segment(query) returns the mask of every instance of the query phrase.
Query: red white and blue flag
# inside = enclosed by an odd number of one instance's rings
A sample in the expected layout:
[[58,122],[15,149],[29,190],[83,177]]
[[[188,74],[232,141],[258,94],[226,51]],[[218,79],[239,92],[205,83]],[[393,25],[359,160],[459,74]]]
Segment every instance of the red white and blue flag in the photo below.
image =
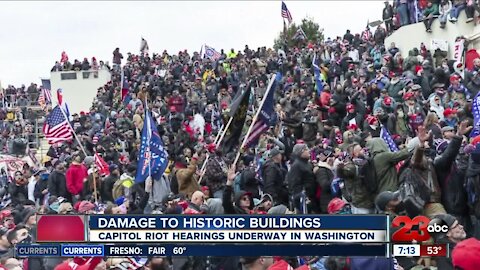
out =
[[292,16],[285,3],[282,0],[282,4],[281,13],[282,18],[286,18],[288,20],[289,24],[291,24],[293,20]]
[[72,130],[71,126],[62,109],[58,104],[50,113],[47,117],[43,127],[43,131],[46,138],[49,144],[54,144],[60,142],[69,141],[73,139]]
[[69,120],[70,118],[70,113],[69,108],[66,102],[64,102],[63,93],[63,89],[59,88],[58,90],[57,88],[57,98],[58,104],[63,110],[68,118]]
[[212,47],[205,45],[205,57],[210,59],[214,61],[220,60],[221,54],[218,52]]
[[244,147],[249,147],[257,143],[258,139],[263,132],[267,131],[270,127],[271,121],[274,114],[274,94],[276,86],[276,75],[273,75],[268,86],[265,98],[263,105],[259,108],[260,112],[257,117],[257,118],[253,124],[253,127],[248,135],[247,139],[246,139]]
[[139,157],[137,167],[137,173],[135,179],[136,182],[143,182],[150,176],[154,179],[160,179],[167,167],[168,163],[168,153],[158,132],[157,126],[151,116],[150,112],[146,108],[144,123],[142,131],[141,143]]
[[[381,137],[385,142],[388,146],[391,152],[395,152],[399,151],[399,149],[398,147],[391,136],[386,128],[382,126],[382,128],[380,134]],[[395,166],[397,170],[398,172],[403,165],[405,161],[401,161]]]

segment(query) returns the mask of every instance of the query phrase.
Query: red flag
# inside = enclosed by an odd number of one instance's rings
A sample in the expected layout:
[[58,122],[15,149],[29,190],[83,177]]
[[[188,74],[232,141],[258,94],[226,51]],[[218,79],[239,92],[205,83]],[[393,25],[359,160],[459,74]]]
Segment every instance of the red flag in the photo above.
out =
[[61,107],[63,104],[63,91],[60,87],[58,90],[57,88],[57,97],[58,103]]
[[106,176],[110,174],[109,169],[109,165],[104,160],[98,153],[95,153],[94,157],[95,161],[95,165],[96,165],[99,171],[101,176]]

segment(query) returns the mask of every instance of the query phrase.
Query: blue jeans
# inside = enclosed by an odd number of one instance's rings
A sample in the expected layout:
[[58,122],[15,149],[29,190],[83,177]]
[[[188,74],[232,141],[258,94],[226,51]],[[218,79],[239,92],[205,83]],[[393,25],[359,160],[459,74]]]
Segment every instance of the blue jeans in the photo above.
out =
[[463,4],[457,6],[453,6],[450,12],[450,17],[453,18],[458,19],[460,12],[465,9],[465,5]]
[[439,20],[441,24],[446,24],[448,16],[448,13],[444,13],[444,14],[439,15]]
[[403,26],[409,24],[409,22],[408,9],[407,4],[400,4],[397,9],[398,12],[400,17],[400,22],[401,26]]

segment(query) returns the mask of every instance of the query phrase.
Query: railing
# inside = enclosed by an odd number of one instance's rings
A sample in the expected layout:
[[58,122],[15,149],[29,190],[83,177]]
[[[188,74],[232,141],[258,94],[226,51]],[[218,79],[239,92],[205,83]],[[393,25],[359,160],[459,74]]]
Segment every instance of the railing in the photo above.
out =
[[67,80],[88,79],[97,79],[99,76],[99,71],[102,70],[109,70],[106,68],[100,68],[100,69],[80,70],[56,71],[52,71],[53,74],[58,73],[60,73],[60,79],[63,80]]

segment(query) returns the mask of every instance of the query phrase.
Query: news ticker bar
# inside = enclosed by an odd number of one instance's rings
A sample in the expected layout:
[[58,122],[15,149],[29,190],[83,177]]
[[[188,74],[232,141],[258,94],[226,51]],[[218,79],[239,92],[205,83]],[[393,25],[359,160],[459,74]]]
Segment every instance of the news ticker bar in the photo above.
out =
[[37,235],[36,239],[38,243],[77,243],[94,242],[106,244],[123,242],[124,243],[203,243],[211,241],[226,243],[281,243],[334,243],[388,243],[388,216],[380,215],[346,215],[272,216],[268,215],[246,216],[218,216],[198,215],[174,216],[162,215],[158,216],[130,215],[113,216],[101,215],[86,216],[82,215],[40,215],[37,220]]
[[319,244],[315,245],[307,244],[280,244],[282,245],[240,244],[188,245],[127,245],[117,244],[113,245],[95,244],[82,245],[78,244],[43,244],[39,245],[33,244],[27,245],[17,245],[15,249],[15,255],[20,258],[23,257],[128,257],[135,256],[139,257],[158,256],[365,256],[369,257],[374,256],[378,256],[383,257],[388,256],[388,244]]

